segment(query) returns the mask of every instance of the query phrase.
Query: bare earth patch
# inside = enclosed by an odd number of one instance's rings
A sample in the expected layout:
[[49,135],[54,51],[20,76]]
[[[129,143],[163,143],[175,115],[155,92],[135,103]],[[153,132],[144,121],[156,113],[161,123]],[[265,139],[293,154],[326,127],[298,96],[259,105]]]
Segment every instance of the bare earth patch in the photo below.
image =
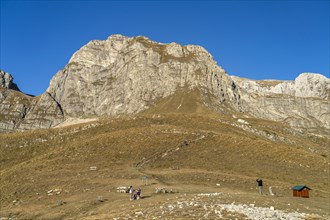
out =
[[78,118],[69,118],[67,119],[63,122],[59,124],[56,126],[55,127],[55,128],[59,128],[73,125],[84,123],[96,121],[99,119],[97,118],[88,118],[84,119]]

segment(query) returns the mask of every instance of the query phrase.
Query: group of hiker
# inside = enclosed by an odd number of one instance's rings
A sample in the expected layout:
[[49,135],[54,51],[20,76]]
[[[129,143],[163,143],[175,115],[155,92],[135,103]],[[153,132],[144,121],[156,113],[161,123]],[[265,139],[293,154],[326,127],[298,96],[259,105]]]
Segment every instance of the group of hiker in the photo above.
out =
[[141,198],[141,190],[140,188],[134,189],[131,185],[128,189],[128,192],[130,196],[130,200],[132,201],[133,200],[137,200]]

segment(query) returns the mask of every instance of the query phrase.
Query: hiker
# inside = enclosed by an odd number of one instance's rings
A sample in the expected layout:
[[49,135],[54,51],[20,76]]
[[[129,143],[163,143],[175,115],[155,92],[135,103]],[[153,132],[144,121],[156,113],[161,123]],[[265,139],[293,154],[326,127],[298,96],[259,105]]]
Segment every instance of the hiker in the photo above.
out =
[[138,188],[135,193],[134,198],[135,199],[137,200],[140,199],[141,194],[141,190],[142,189]]
[[130,200],[133,200],[133,194],[134,190],[132,186],[129,187]]
[[263,192],[263,183],[261,178],[258,178],[256,181],[258,185],[259,194],[261,194],[262,196]]

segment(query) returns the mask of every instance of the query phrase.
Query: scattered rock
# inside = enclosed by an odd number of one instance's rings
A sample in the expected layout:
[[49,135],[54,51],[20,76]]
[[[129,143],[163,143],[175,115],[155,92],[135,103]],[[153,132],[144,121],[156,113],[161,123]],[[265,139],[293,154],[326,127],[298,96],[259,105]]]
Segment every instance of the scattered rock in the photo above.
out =
[[17,199],[12,202],[14,206],[15,205],[19,205],[20,204],[20,200],[18,199]]
[[135,212],[136,217],[143,216],[144,215],[142,211],[138,211],[140,212]]
[[128,193],[129,191],[128,192],[129,188],[130,187],[123,186],[119,186],[121,187],[117,187],[117,192],[122,193]]
[[88,169],[91,171],[96,171],[97,169],[97,167],[96,166],[92,166]]
[[156,188],[156,193],[173,193],[175,192],[171,189],[169,190],[165,188]]
[[[226,204],[222,203],[217,199],[212,198],[211,196],[217,196],[222,193],[202,193],[189,198],[177,197],[175,202],[171,202],[168,198],[166,202],[162,203],[161,206],[144,208],[143,211],[137,210],[128,213],[120,219],[135,215],[136,218],[148,216],[149,219],[161,218],[162,219],[174,219],[178,218],[191,219],[248,219],[261,220],[265,219],[272,220],[300,220],[307,219],[311,216],[304,213],[292,212],[277,210],[272,206],[268,207],[258,207],[252,203],[248,205],[236,203]],[[319,215],[312,216],[316,219],[322,219]],[[179,212],[179,216],[175,214]]]
[[50,196],[62,194],[61,193],[62,190],[60,189],[52,189],[48,191],[47,190],[47,195]]
[[237,122],[239,123],[248,125],[249,123],[246,121],[242,119],[238,119]]

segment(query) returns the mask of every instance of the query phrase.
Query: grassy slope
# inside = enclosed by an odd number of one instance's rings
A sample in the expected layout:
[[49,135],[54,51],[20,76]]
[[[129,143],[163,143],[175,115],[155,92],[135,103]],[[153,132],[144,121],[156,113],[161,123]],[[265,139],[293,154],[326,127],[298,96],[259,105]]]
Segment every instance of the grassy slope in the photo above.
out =
[[[314,198],[307,201],[312,210],[305,210],[309,212],[328,213],[329,189],[329,152],[325,146],[329,140],[305,135],[293,136],[289,128],[282,124],[249,118],[245,119],[254,129],[267,132],[282,137],[284,141],[271,141],[265,137],[248,132],[231,125],[237,121],[232,115],[217,114],[204,107],[198,91],[181,91],[173,96],[158,102],[154,107],[136,116],[103,119],[96,122],[55,129],[31,131],[19,133],[0,134],[1,196],[1,216],[7,216],[12,213],[23,218],[71,218],[89,216],[95,208],[95,199],[98,194],[109,196],[110,200],[97,207],[97,215],[105,217],[111,209],[122,210],[126,200],[121,195],[112,193],[118,185],[141,185],[141,176],[148,175],[152,184],[142,189],[154,198],[143,201],[143,205],[152,206],[155,201],[160,202],[164,199],[152,194],[154,187],[165,186],[184,192],[193,193],[216,190],[215,183],[221,183],[221,190],[231,192],[244,192],[240,198],[244,202],[254,198],[256,189],[255,177],[263,177],[266,186],[272,186],[285,205],[288,200],[293,204],[292,208],[298,207],[300,203],[291,198],[290,187],[297,184],[305,184],[313,189],[312,194]],[[46,196],[49,189],[62,189],[61,194],[57,196]],[[56,201],[63,200],[67,202],[61,212],[57,209]],[[90,171],[89,166],[97,166],[98,171]],[[247,195],[253,195],[248,200],[243,199]],[[13,205],[12,200],[20,200]],[[240,118],[244,115],[235,114]]]

